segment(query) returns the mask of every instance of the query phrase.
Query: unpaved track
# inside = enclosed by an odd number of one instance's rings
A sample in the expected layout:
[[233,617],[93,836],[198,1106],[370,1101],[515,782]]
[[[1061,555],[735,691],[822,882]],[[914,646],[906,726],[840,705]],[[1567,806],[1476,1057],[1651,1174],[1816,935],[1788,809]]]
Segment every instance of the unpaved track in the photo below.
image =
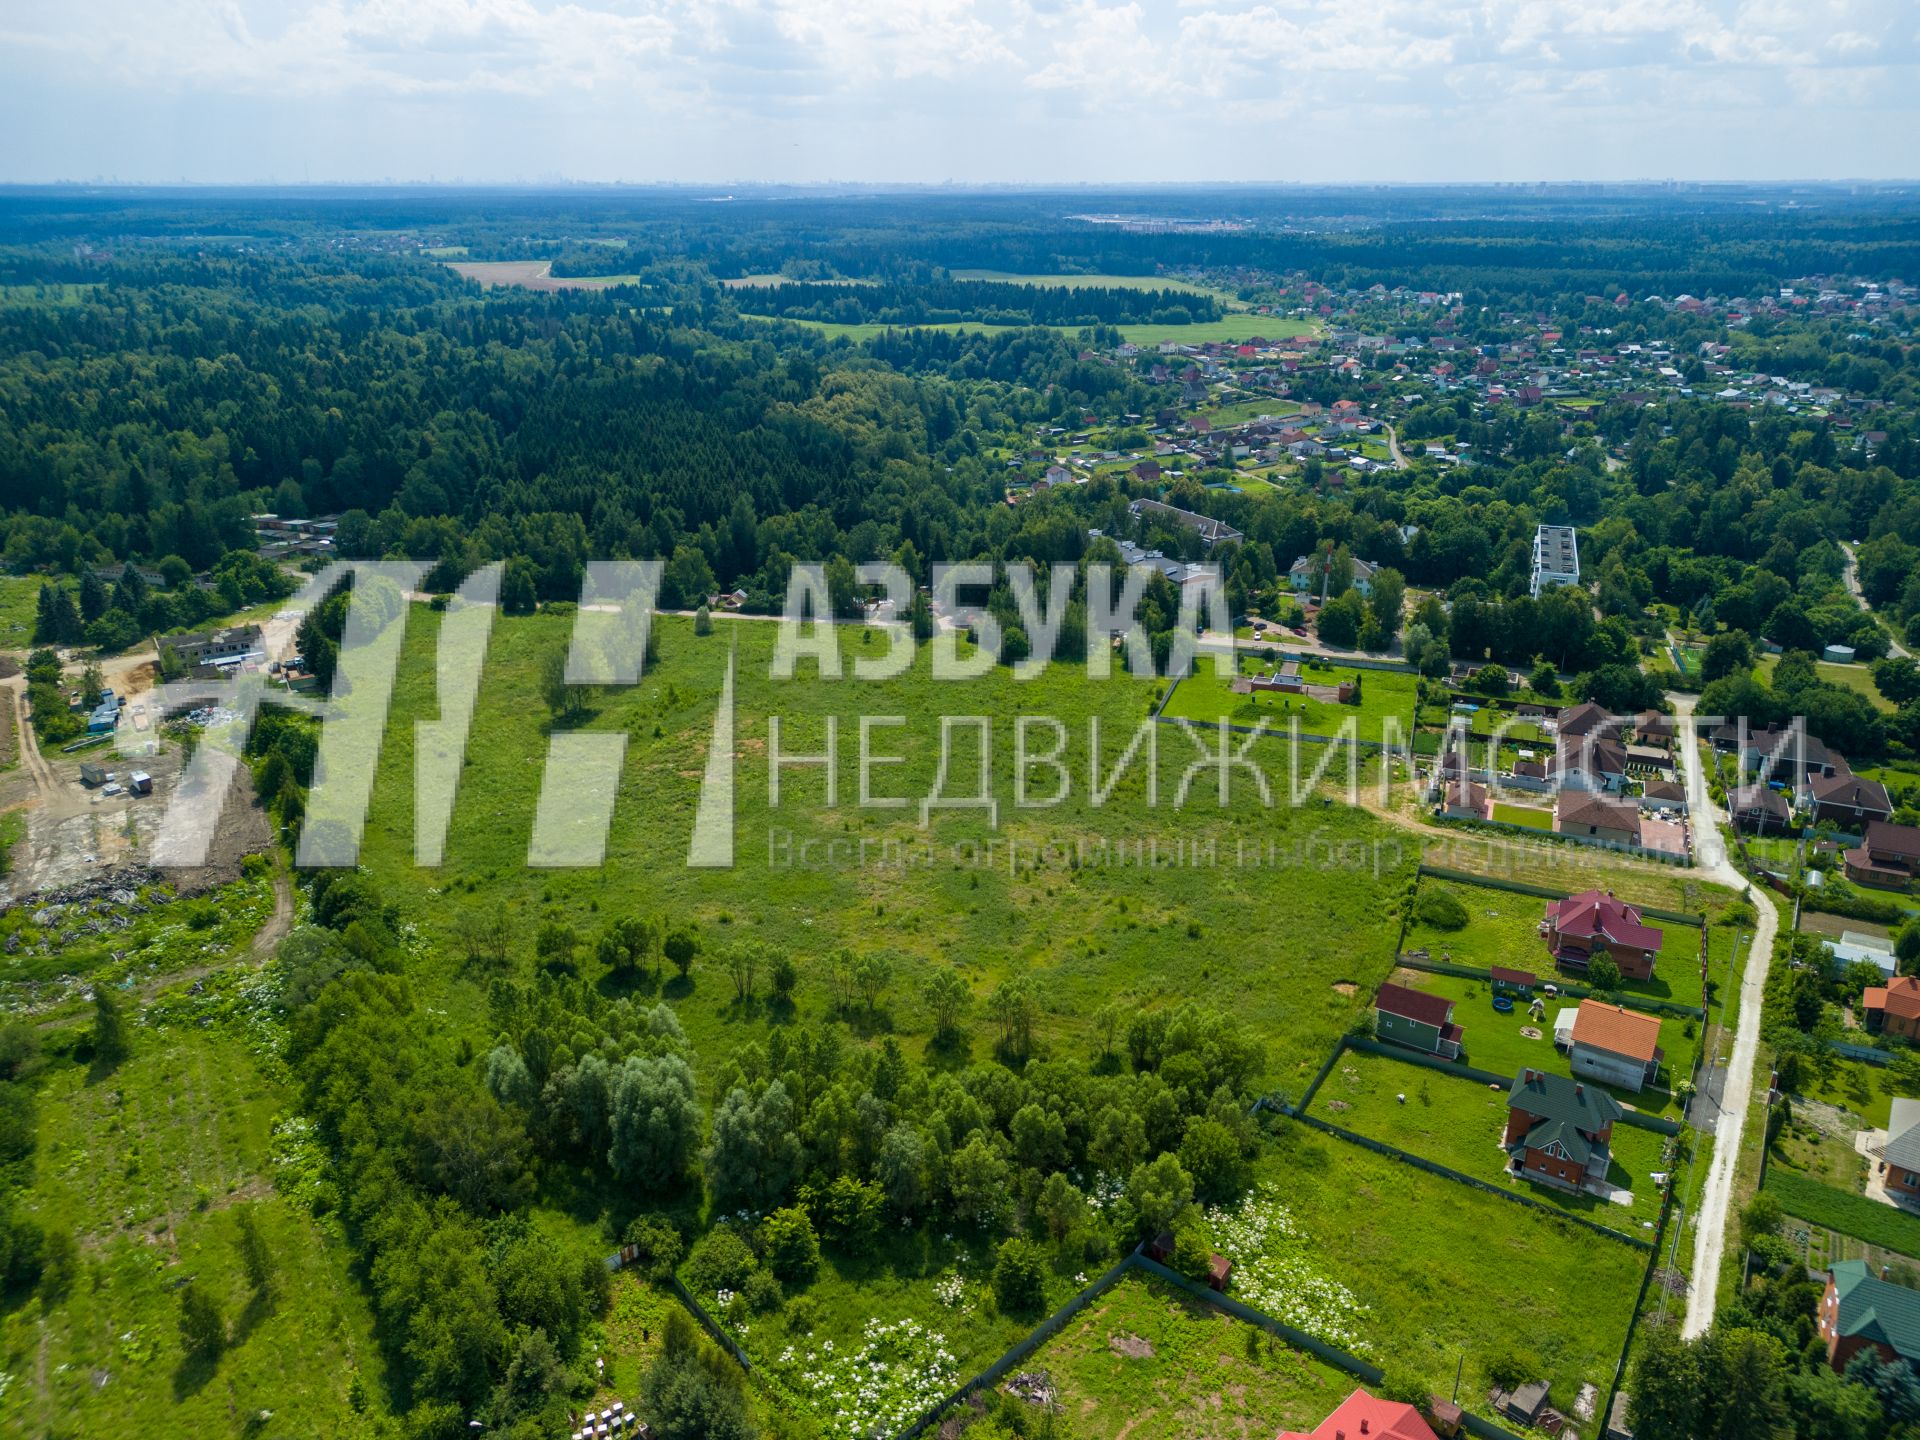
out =
[[1725,1251],[1735,1175],[1752,1096],[1753,1077],[1758,1055],[1762,1000],[1779,919],[1768,894],[1756,888],[1730,863],[1700,763],[1692,719],[1694,696],[1670,693],[1680,724],[1678,751],[1688,793],[1697,866],[1708,879],[1748,893],[1758,916],[1739,996],[1739,1010],[1721,1098],[1720,1117],[1696,1226],[1692,1285],[1688,1293],[1683,1335],[1691,1339],[1705,1332],[1713,1321],[1720,1268]]

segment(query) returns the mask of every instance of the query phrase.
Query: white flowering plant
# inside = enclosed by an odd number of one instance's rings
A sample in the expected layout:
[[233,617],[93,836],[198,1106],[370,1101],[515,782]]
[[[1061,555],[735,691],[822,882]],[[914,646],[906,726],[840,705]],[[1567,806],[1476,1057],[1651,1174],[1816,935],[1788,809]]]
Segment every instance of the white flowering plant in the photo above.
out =
[[1274,1187],[1264,1185],[1233,1208],[1213,1207],[1204,1216],[1217,1248],[1234,1263],[1233,1289],[1244,1303],[1311,1336],[1359,1355],[1369,1351],[1357,1332],[1369,1312],[1347,1287],[1323,1274],[1312,1261],[1312,1241],[1300,1230],[1288,1209],[1275,1198]]

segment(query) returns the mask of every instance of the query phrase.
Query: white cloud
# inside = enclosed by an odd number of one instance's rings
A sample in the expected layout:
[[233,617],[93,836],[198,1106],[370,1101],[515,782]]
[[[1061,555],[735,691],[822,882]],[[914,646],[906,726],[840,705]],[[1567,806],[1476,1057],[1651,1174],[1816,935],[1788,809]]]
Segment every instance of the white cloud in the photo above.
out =
[[[903,179],[937,147],[944,165],[973,156],[972,178],[1152,178],[1197,173],[1261,178],[1320,163],[1339,176],[1481,175],[1482,156],[1550,155],[1552,139],[1610,124],[1623,142],[1658,136],[1631,173],[1664,171],[1690,159],[1777,173],[1788,158],[1867,149],[1889,173],[1907,169],[1920,94],[1920,37],[1911,0],[1376,0],[1362,7],[1345,0],[93,0],[12,0],[0,22],[0,77],[41,98],[39,111],[0,95],[0,113],[81,171],[108,170],[113,135],[87,136],[43,113],[47,95],[92,114],[111,109],[191,138],[245,115],[297,116],[303,107],[408,105],[422,133],[387,132],[393,154],[457,155],[463,130],[482,132],[508,114],[539,144],[633,177],[627,158],[700,157],[780,179],[766,154],[794,150]],[[1288,169],[1277,164],[1269,136],[1218,131],[1215,124],[1287,118]],[[489,151],[475,140],[465,173],[486,173]],[[256,142],[264,162],[289,141],[283,132]],[[1751,112],[1773,107],[1780,123],[1756,131]],[[1863,134],[1862,109],[1885,117]],[[302,142],[322,157],[326,136]]]

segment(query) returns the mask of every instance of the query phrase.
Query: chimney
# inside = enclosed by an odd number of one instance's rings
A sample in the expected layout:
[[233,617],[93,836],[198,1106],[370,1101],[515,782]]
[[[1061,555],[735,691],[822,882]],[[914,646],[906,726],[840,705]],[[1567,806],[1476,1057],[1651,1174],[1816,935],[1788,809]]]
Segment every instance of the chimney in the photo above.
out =
[[1364,1436],[1370,1433],[1370,1421],[1363,1417],[1360,1422],[1360,1434]]
[[1580,1083],[1576,1082],[1575,1091],[1576,1097],[1583,1097],[1584,1093],[1584,1085]]

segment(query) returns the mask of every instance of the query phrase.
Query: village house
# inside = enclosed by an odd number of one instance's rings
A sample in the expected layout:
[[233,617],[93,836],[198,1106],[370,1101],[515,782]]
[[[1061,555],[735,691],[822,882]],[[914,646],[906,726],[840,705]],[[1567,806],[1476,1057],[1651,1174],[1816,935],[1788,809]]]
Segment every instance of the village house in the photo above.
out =
[[1613,960],[1623,977],[1642,981],[1650,979],[1665,935],[1658,929],[1643,924],[1640,910],[1597,888],[1548,903],[1540,929],[1548,950],[1559,967],[1584,973],[1594,956],[1604,954]]
[[1375,998],[1375,1030],[1378,1038],[1446,1059],[1456,1059],[1460,1053],[1464,1030],[1452,1021],[1453,1001],[1389,982],[1381,984]]
[[1842,852],[1843,865],[1847,878],[1857,883],[1881,888],[1904,889],[1910,886],[1920,866],[1920,829],[1875,819],[1868,823],[1862,844]]
[[1639,845],[1641,831],[1638,807],[1633,802],[1611,799],[1587,790],[1569,788],[1561,791],[1555,801],[1553,827],[1556,834],[1617,844]]
[[1688,809],[1688,797],[1685,787],[1676,781],[1654,779],[1643,783],[1640,804],[1642,809],[1669,808],[1684,812]]
[[[1876,1176],[1889,1203],[1920,1206],[1920,1099],[1897,1098],[1892,1101],[1886,1142],[1882,1150]],[[1879,1199],[1870,1184],[1868,1194]]]
[[1627,747],[1617,740],[1600,734],[1562,734],[1558,740],[1550,771],[1562,787],[1591,791],[1619,791],[1626,784],[1629,763]]
[[1670,748],[1676,733],[1673,717],[1658,711],[1650,710],[1642,712],[1633,718],[1632,727],[1636,740],[1642,744]]
[[1460,779],[1448,783],[1442,805],[1442,812],[1446,817],[1485,820],[1491,815],[1487,787],[1469,780]]
[[1786,728],[1771,725],[1761,730],[1744,729],[1739,723],[1718,725],[1708,738],[1715,749],[1738,755],[1743,773],[1756,775],[1761,780],[1775,780],[1797,788],[1812,776],[1833,776],[1851,773],[1846,757],[1828,748],[1818,737],[1807,733],[1802,723]]
[[1890,979],[1886,986],[1868,988],[1863,992],[1862,1006],[1868,1031],[1902,1036],[1910,1040],[1920,1040],[1920,978],[1901,976]]
[[1885,1364],[1899,1359],[1920,1367],[1920,1291],[1875,1276],[1864,1260],[1851,1260],[1835,1263],[1828,1272],[1826,1289],[1818,1309],[1818,1326],[1831,1368],[1843,1373],[1857,1354],[1871,1348]]
[[1568,1064],[1575,1074],[1637,1094],[1645,1085],[1656,1082],[1664,1053],[1658,1043],[1660,1024],[1659,1018],[1589,999],[1578,1005],[1572,1029]]
[[1414,1405],[1374,1397],[1363,1389],[1357,1389],[1318,1426],[1310,1432],[1281,1430],[1275,1440],[1439,1440]]
[[1755,783],[1737,788],[1729,795],[1729,809],[1735,829],[1762,835],[1769,830],[1784,830],[1791,822],[1791,807],[1784,796],[1762,784]]
[[1624,1111],[1620,1104],[1604,1091],[1580,1081],[1527,1067],[1516,1076],[1509,1091],[1509,1112],[1503,1142],[1516,1172],[1535,1182],[1578,1193],[1590,1179],[1604,1183],[1610,1163],[1610,1141],[1613,1124]]
[[1810,775],[1799,789],[1798,801],[1801,807],[1812,811],[1816,823],[1832,823],[1858,832],[1871,821],[1889,821],[1894,808],[1883,784],[1848,773],[1830,776]]
[[1561,711],[1556,721],[1556,732],[1560,737],[1616,733],[1620,727],[1617,719],[1602,707],[1592,702],[1583,702]]

